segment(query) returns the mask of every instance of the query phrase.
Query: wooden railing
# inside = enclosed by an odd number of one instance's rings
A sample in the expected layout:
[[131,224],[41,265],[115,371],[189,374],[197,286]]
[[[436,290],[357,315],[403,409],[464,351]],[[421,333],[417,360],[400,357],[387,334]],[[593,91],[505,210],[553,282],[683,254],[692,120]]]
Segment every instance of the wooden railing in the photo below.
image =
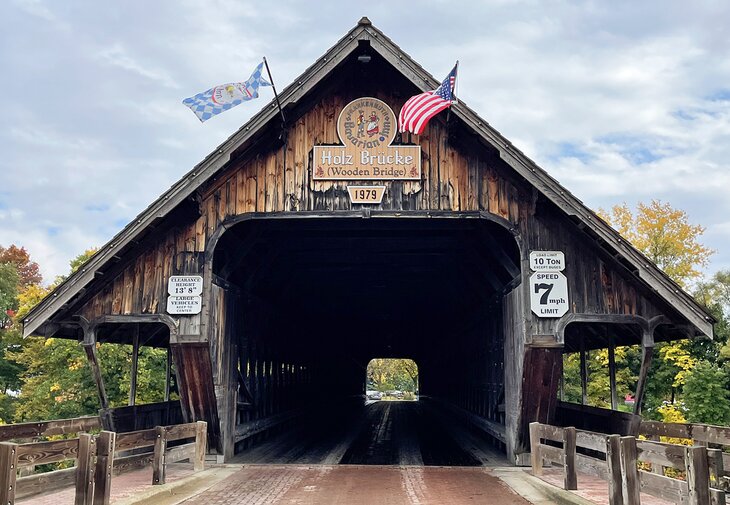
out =
[[[730,492],[730,452],[725,452],[730,450],[730,427],[726,427],[700,424],[665,423],[654,421],[643,421],[640,427],[639,434],[653,441],[659,441],[662,436],[672,439],[682,439],[693,445],[708,446],[707,452],[710,464],[711,477],[718,488]],[[662,465],[657,464],[652,466],[654,473],[663,473]]]
[[[61,487],[75,486],[75,505],[104,505],[109,503],[112,476],[152,464],[153,470],[152,484],[163,484],[165,480],[165,464],[188,459],[192,462],[196,471],[203,470],[207,436],[207,424],[202,422],[169,426],[159,426],[153,429],[120,434],[104,431],[95,436],[87,433],[79,433],[78,438],[20,444],[7,442],[0,443],[0,504],[11,505],[18,499]],[[87,429],[93,422],[70,423],[76,419],[38,423],[25,423],[39,425],[32,436],[50,435],[65,425],[68,434],[72,423],[76,430]],[[18,470],[30,466],[74,460],[75,467],[18,478]],[[151,448],[150,452],[128,456],[116,454],[139,448]],[[193,442],[167,449],[168,442],[194,438]],[[2,426],[12,433],[31,433],[15,426]]]
[[[632,436],[611,435],[534,423],[530,423],[530,432],[532,473],[538,476],[543,474],[543,466],[545,462],[558,464],[563,468],[565,490],[578,490],[578,470],[602,478],[608,482],[609,504],[614,505],[639,505],[642,493],[679,503],[687,503],[691,505],[726,505],[724,454],[718,449],[709,449],[703,446],[688,446],[636,439]],[[708,443],[723,443],[727,427],[716,430],[702,428],[694,433],[703,433]],[[679,427],[662,427],[658,425],[647,425],[646,430],[664,430],[661,435],[675,436]],[[686,476],[684,480],[664,475],[663,468],[671,468]],[[654,472],[645,471],[639,467],[652,465]],[[657,467],[663,471],[656,472]]]

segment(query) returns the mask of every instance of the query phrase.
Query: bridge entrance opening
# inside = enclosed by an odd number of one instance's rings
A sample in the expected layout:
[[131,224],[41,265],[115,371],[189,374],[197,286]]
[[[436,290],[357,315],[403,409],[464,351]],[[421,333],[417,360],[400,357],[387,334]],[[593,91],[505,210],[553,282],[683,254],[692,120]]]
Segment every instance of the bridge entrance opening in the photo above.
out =
[[389,401],[414,401],[418,399],[418,366],[414,360],[405,358],[373,358],[368,364],[366,370],[366,399],[372,401],[382,400]]
[[[505,325],[502,310],[503,298],[518,285],[520,257],[515,238],[504,226],[477,216],[470,218],[272,218],[247,220],[230,226],[217,243],[213,263],[214,318],[218,332],[225,332],[218,355],[229,355],[235,378],[223,417],[223,438],[239,461],[269,463],[480,465],[503,459],[505,411]],[[373,362],[393,362],[404,356],[412,357],[411,384],[373,380],[368,373]],[[368,392],[383,389],[381,399],[419,395],[419,402],[362,401]],[[228,372],[214,369],[218,382]]]

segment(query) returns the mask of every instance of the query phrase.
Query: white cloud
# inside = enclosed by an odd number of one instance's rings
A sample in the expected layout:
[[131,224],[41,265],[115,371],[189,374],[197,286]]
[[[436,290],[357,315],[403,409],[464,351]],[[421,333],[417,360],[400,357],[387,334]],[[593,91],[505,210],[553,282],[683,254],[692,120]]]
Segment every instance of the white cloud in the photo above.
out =
[[145,78],[155,81],[168,88],[176,89],[180,87],[170,76],[160,69],[148,68],[129,55],[127,50],[121,44],[117,43],[109,47],[106,47],[98,51],[97,57],[107,65],[118,67]]
[[[0,81],[2,95],[24,98],[6,104],[0,138],[0,245],[15,242],[26,246],[42,265],[47,278],[66,272],[68,260],[90,246],[103,243],[263,106],[266,99],[241,106],[202,125],[180,100],[216,84],[245,78],[265,54],[281,90],[339,39],[364,13],[348,3],[329,0],[314,5],[288,0],[271,5],[253,1],[128,2],[115,6],[74,1],[46,4],[38,0],[14,0],[15,10],[7,10],[5,29],[0,35],[0,65],[9,77]],[[707,244],[718,251],[712,267],[730,266],[727,247],[730,206],[719,190],[730,185],[730,40],[725,34],[730,4],[691,5],[676,1],[609,4],[594,2],[501,0],[488,2],[429,2],[416,11],[409,2],[367,5],[369,19],[439,79],[460,59],[458,94],[465,102],[587,204],[593,207],[660,198],[688,211],[693,221],[707,226]],[[47,31],[48,23],[70,26],[69,31]]]

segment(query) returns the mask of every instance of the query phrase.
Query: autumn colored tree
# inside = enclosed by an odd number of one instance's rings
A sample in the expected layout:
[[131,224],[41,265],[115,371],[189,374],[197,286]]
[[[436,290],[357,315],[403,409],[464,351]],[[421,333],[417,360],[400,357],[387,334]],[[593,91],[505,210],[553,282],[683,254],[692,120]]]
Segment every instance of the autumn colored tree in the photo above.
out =
[[14,265],[16,269],[18,277],[18,291],[21,291],[27,287],[34,284],[38,284],[42,282],[42,278],[39,266],[36,262],[31,260],[29,254],[24,247],[18,247],[15,245],[10,245],[7,249],[0,245],[0,264],[10,263]]
[[418,390],[418,368],[416,363],[410,359],[378,358],[370,361],[367,367],[367,382],[375,387],[378,391],[395,390],[407,391],[413,393]]
[[[714,251],[700,243],[705,227],[691,223],[686,212],[658,200],[652,200],[649,204],[639,203],[634,211],[625,204],[614,206],[609,213],[599,209],[599,215],[615,228],[650,260],[681,286],[686,289],[691,286],[702,286],[699,280]],[[681,340],[657,345],[655,355],[649,375],[644,413],[649,416],[665,420],[673,416],[677,409],[667,407],[666,402],[673,403],[684,388],[700,360],[711,359],[719,354],[718,341],[696,340]]]
[[701,268],[706,267],[714,251],[701,244],[700,239],[706,228],[690,223],[689,217],[685,211],[673,208],[669,203],[663,203],[658,200],[652,200],[649,204],[639,203],[634,212],[625,204],[614,206],[609,213],[601,209],[598,214],[610,224],[678,284],[685,287],[702,276]]

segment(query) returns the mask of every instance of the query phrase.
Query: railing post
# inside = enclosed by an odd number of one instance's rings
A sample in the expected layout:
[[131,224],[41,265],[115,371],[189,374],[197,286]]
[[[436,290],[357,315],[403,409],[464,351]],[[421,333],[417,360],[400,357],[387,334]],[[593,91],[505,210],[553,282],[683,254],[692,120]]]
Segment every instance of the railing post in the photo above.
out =
[[94,460],[96,453],[96,442],[93,435],[86,433],[79,433],[79,446],[77,456],[77,460],[75,500],[75,505],[92,505],[93,501],[94,481]]
[[116,432],[102,431],[97,438],[97,454],[94,481],[93,505],[108,505],[110,502],[110,494],[114,454],[115,448]]
[[621,459],[620,454],[620,435],[608,435],[606,440],[607,444],[606,453],[606,457],[608,469],[609,487],[609,505],[623,505],[622,484]]
[[567,427],[563,429],[564,472],[564,489],[569,490],[577,490],[576,452],[576,429],[573,427]]
[[204,470],[207,441],[207,423],[203,421],[196,421],[195,453],[194,460],[194,471],[200,471]]
[[620,437],[620,455],[622,474],[622,489],[625,505],[640,505],[640,486],[637,459],[638,454],[636,441],[635,437],[630,436]]
[[155,428],[156,432],[156,436],[154,448],[153,467],[153,474],[152,485],[160,485],[165,483],[165,457],[167,437],[167,432],[165,428],[166,427],[158,426]]
[[533,422],[529,424],[530,447],[531,453],[531,463],[533,475],[538,476],[543,475],[542,466],[542,459],[540,449],[540,432],[541,428],[540,423]]
[[4,442],[0,444],[0,504],[5,505],[13,505],[15,501],[16,482],[18,462],[18,452],[17,450],[18,444]]
[[730,489],[724,482],[723,477],[725,473],[723,457],[723,451],[720,449],[712,449],[708,448],[707,450],[710,473],[711,477],[715,482],[714,488],[730,491]]
[[709,469],[706,448],[701,446],[686,447],[685,453],[686,473],[689,490],[689,505],[709,505],[710,501],[709,482]]

